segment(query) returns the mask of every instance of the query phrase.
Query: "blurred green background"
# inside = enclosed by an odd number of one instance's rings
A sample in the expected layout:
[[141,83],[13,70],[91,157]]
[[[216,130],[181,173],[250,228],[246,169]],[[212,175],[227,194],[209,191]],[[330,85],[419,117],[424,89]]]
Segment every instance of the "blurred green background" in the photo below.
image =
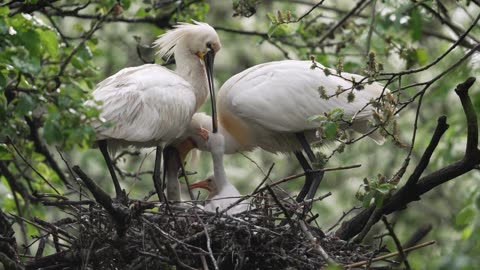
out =
[[[310,10],[318,2],[312,1],[118,1],[124,7],[113,19],[104,23],[91,39],[81,45],[61,76],[56,76],[63,61],[82,40],[74,38],[85,36],[96,22],[95,18],[55,15],[41,11],[28,15],[16,14],[3,3],[0,9],[0,30],[5,39],[0,42],[0,51],[2,118],[1,140],[6,143],[8,136],[37,170],[57,187],[63,189],[59,178],[31,140],[24,116],[38,119],[41,137],[64,170],[65,166],[57,151],[57,147],[71,166],[78,164],[95,180],[104,179],[100,185],[113,194],[113,188],[103,158],[97,149],[89,149],[94,131],[85,126],[86,119],[97,117],[98,112],[82,108],[83,101],[87,99],[95,84],[125,67],[144,64],[142,60],[161,62],[150,47],[157,36],[165,32],[168,27],[157,27],[154,23],[116,22],[115,18],[168,18],[168,23],[196,20],[206,22],[217,28],[223,46],[215,60],[215,83],[217,91],[229,77],[251,66],[270,61],[286,59],[308,59],[312,55],[325,66],[335,67],[342,57],[345,71],[364,75],[369,51],[375,52],[377,62],[382,64],[385,72],[396,72],[428,65],[446,51],[480,14],[478,3],[467,1],[325,1],[299,22],[294,21]],[[436,240],[438,244],[410,253],[409,260],[414,269],[477,269],[480,264],[480,236],[479,223],[480,193],[479,189],[480,173],[474,171],[434,189],[405,210],[390,216],[401,241],[405,241],[419,226],[432,223],[433,229],[426,238]],[[335,153],[325,167],[334,167],[361,164],[361,168],[326,173],[317,195],[331,191],[333,195],[314,205],[313,211],[319,213],[318,223],[325,231],[340,218],[343,212],[363,204],[355,197],[365,178],[375,180],[379,174],[390,177],[400,168],[408,152],[390,140],[381,147],[367,138],[345,148],[342,153]],[[480,59],[477,53],[431,85],[425,96],[419,115],[417,135],[407,177],[427,145],[439,116],[446,115],[450,124],[425,173],[432,172],[462,157],[466,140],[466,126],[461,105],[453,90],[455,86],[470,76],[478,76],[480,68]],[[228,177],[243,194],[251,192],[261,181],[271,165],[275,163],[269,178],[276,180],[302,171],[293,155],[269,153],[258,150],[252,152],[227,156],[225,162]],[[392,90],[414,83],[427,81],[449,68],[479,42],[480,30],[477,24],[462,43],[441,61],[427,70],[406,76],[388,87]],[[0,205],[3,211],[54,220],[63,215],[51,208],[25,201],[19,193],[14,197],[6,177],[0,178]],[[52,192],[31,169],[24,165],[17,152],[8,144],[2,144],[0,155],[8,168],[17,175],[24,174],[33,178],[33,188],[39,192]],[[132,174],[153,169],[154,149],[142,149],[139,155],[121,158],[119,167]],[[401,141],[408,145],[411,141],[417,101],[414,101],[396,117]],[[189,177],[190,181],[200,180],[213,173],[209,153],[197,153],[187,164],[187,169],[198,173]],[[142,198],[153,189],[150,174],[144,174],[138,182],[132,177],[126,177],[120,182],[133,198]],[[58,1],[54,6],[85,4],[90,5],[76,14],[106,14],[117,2],[104,0],[93,3],[82,1]],[[324,40],[323,35],[359,4],[356,14]],[[293,196],[303,186],[303,177],[282,186]],[[397,93],[401,102],[406,102],[422,87],[414,87]],[[480,88],[477,83],[472,87],[471,98],[480,111]],[[382,224],[377,224],[367,241],[374,246],[378,241],[371,238],[386,231]],[[16,85],[36,92],[18,91],[11,100],[8,95],[9,87]],[[337,148],[332,144],[316,149],[328,156]],[[434,11],[455,27],[440,22]],[[22,237],[17,225],[17,240],[30,242]],[[27,226],[29,235],[38,233],[33,227]],[[62,31],[63,37],[52,27],[53,23]],[[201,111],[210,111],[206,102]],[[387,240],[389,247],[394,250],[394,245]],[[184,188],[183,198],[188,198]]]

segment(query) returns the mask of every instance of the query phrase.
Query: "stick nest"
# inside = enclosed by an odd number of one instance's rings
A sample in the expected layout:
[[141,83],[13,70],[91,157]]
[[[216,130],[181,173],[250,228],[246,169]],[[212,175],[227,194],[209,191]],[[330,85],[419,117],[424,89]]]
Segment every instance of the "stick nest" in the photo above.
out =
[[[126,206],[113,201],[113,206],[122,208],[126,214],[121,221],[100,205],[93,201],[84,201],[87,205],[74,205],[74,201],[63,201],[62,206],[72,217],[49,223],[36,219],[34,224],[47,233],[39,238],[42,243],[49,242],[57,249],[52,255],[43,256],[43,247],[41,242],[36,258],[29,259],[25,264],[26,269],[36,269],[46,267],[50,269],[68,269],[81,267],[81,269],[173,269],[173,265],[180,269],[246,269],[319,269],[327,265],[327,258],[318,251],[323,249],[328,255],[328,260],[343,265],[372,258],[376,254],[367,247],[346,242],[332,236],[325,236],[319,228],[305,222],[311,216],[295,213],[293,209],[299,208],[299,204],[284,202],[280,205],[265,192],[259,194],[250,202],[253,210],[233,215],[206,212],[190,203],[158,203],[129,200]],[[285,209],[290,210],[289,219],[285,218]]]

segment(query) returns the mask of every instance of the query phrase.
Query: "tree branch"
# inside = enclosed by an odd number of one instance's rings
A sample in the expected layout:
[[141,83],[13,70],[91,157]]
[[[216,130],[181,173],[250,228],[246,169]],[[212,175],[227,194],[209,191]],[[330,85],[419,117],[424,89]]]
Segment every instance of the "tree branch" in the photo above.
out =
[[30,129],[30,136],[34,143],[35,151],[44,155],[48,163],[58,176],[63,183],[68,187],[70,184],[68,181],[66,176],[58,164],[53,157],[53,156],[43,142],[42,142],[38,133],[38,127],[33,123],[35,122],[29,119],[30,118],[25,117],[25,119]]
[[74,166],[72,169],[83,181],[87,187],[93,195],[98,203],[105,208],[115,221],[118,235],[123,236],[128,226],[130,218],[130,213],[129,208],[119,203],[114,203],[110,196],[105,192],[91,179],[81,170],[79,166]]
[[439,142],[441,136],[445,131],[448,126],[445,121],[444,117],[440,117],[437,128],[433,135],[429,145],[425,151],[417,167],[409,178],[406,184],[399,189],[390,199],[386,200],[384,206],[375,210],[374,206],[364,210],[348,221],[343,223],[340,229],[336,231],[336,235],[340,238],[345,239],[349,239],[359,234],[355,241],[362,241],[372,226],[379,221],[382,216],[405,208],[412,201],[420,200],[420,196],[438,186],[472,170],[480,163],[480,152],[478,149],[478,128],[476,112],[468,93],[469,88],[473,85],[475,78],[472,77],[457,86],[455,90],[461,101],[467,122],[467,139],[465,155],[462,159],[421,178],[420,177],[423,172],[428,165],[430,158]]

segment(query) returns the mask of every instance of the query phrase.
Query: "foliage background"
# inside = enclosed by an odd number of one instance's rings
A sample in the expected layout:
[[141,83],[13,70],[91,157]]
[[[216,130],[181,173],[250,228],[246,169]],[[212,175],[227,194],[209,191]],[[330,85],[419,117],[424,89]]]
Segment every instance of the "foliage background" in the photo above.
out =
[[[325,1],[298,22],[317,2],[309,1],[132,1],[53,1],[32,0],[16,5],[15,1],[3,3],[0,9],[0,141],[0,170],[0,206],[3,211],[26,217],[38,216],[48,220],[58,218],[59,213],[52,212],[27,195],[29,189],[41,193],[52,193],[52,188],[41,179],[35,170],[58,189],[63,189],[62,181],[75,181],[70,177],[57,172],[68,171],[59,153],[72,165],[79,164],[94,179],[106,179],[100,183],[106,190],[112,190],[108,173],[98,149],[90,149],[95,132],[87,124],[98,116],[98,111],[82,105],[98,82],[125,67],[152,61],[163,63],[162,59],[156,59],[150,46],[153,40],[177,21],[203,20],[216,28],[224,46],[215,59],[216,90],[231,76],[255,64],[282,59],[308,59],[312,55],[325,66],[335,67],[342,57],[345,71],[364,74],[370,50],[375,52],[377,62],[381,63],[385,72],[396,72],[424,66],[436,59],[449,48],[480,14],[477,1],[357,1]],[[427,238],[438,240],[435,246],[414,252],[408,257],[414,269],[475,269],[480,263],[480,243],[479,210],[480,206],[479,173],[475,171],[439,187],[409,206],[407,210],[394,214],[395,228],[401,240],[405,240],[422,224],[433,224],[433,229]],[[367,139],[346,147],[344,153],[335,153],[326,167],[362,164],[359,169],[327,173],[318,194],[330,191],[334,194],[324,201],[316,203],[314,211],[320,212],[319,225],[325,230],[335,223],[344,211],[363,204],[355,196],[365,178],[376,179],[378,174],[390,177],[399,169],[408,153],[391,140],[381,147]],[[452,89],[468,77],[479,74],[480,65],[478,51],[455,69],[435,82],[426,93],[419,115],[417,134],[411,164],[415,164],[430,139],[438,116],[447,115],[450,126],[434,156],[428,171],[432,171],[459,158],[463,152],[466,137],[463,111]],[[226,158],[227,175],[244,194],[254,189],[270,166],[275,163],[270,178],[275,180],[302,171],[290,155],[275,155],[259,151],[245,154],[257,164],[239,154]],[[431,79],[451,66],[479,43],[480,31],[477,24],[462,43],[437,64],[424,71],[402,77],[401,86]],[[150,148],[137,155],[120,159],[119,167],[126,172],[147,171],[154,166]],[[417,102],[416,100],[397,116],[401,141],[407,144],[411,141]],[[134,198],[142,198],[152,187],[150,174],[144,174],[139,181],[127,176],[122,183]],[[211,173],[209,154],[201,153],[190,162],[189,169],[198,172],[191,180],[199,180]],[[26,243],[30,242],[27,236],[39,233],[27,225],[24,232],[21,226],[16,226],[17,238]],[[349,11],[358,7],[357,13],[331,34],[325,36]],[[401,91],[400,100],[407,101],[422,87],[415,87]],[[283,187],[293,195],[303,185],[300,179]],[[476,84],[470,95],[480,110],[480,92]],[[336,149],[335,144],[318,148],[328,156]],[[371,237],[384,231],[383,225],[377,225]],[[8,179],[9,171],[19,180],[14,183]],[[28,11],[35,11],[31,15],[17,11]],[[399,88],[395,82],[389,89]]]

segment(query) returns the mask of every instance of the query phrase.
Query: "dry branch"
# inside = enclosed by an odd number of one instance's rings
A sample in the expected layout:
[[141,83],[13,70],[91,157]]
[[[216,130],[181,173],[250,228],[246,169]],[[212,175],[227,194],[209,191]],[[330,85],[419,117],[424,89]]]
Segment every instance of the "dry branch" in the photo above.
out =
[[129,208],[117,202],[114,202],[107,193],[106,193],[91,179],[77,166],[73,166],[73,170],[82,180],[93,195],[98,203],[104,207],[113,218],[116,222],[118,235],[123,236],[128,225],[130,217],[130,213]]
[[455,90],[461,101],[467,122],[467,140],[465,154],[462,159],[446,166],[423,177],[421,175],[428,165],[430,159],[441,137],[447,128],[446,117],[440,117],[435,131],[429,144],[416,168],[408,180],[390,199],[386,200],[384,205],[378,209],[373,206],[364,210],[348,221],[344,222],[340,228],[336,231],[336,235],[342,239],[350,239],[358,234],[356,241],[362,241],[372,226],[378,222],[382,216],[404,209],[410,202],[420,200],[420,196],[438,186],[448,181],[458,177],[474,169],[480,162],[480,152],[478,149],[478,128],[476,112],[469,96],[468,91],[475,81],[475,78],[470,78],[458,85]]
[[[357,267],[358,267],[369,264],[369,263],[379,261],[392,257],[399,255],[399,251],[395,252],[394,252],[384,255],[374,258],[371,260],[362,261],[360,262],[347,265],[343,266],[347,269],[351,269]],[[408,248],[404,248],[403,251],[406,252],[414,250],[425,247],[430,245],[435,244],[435,241],[430,241]]]

